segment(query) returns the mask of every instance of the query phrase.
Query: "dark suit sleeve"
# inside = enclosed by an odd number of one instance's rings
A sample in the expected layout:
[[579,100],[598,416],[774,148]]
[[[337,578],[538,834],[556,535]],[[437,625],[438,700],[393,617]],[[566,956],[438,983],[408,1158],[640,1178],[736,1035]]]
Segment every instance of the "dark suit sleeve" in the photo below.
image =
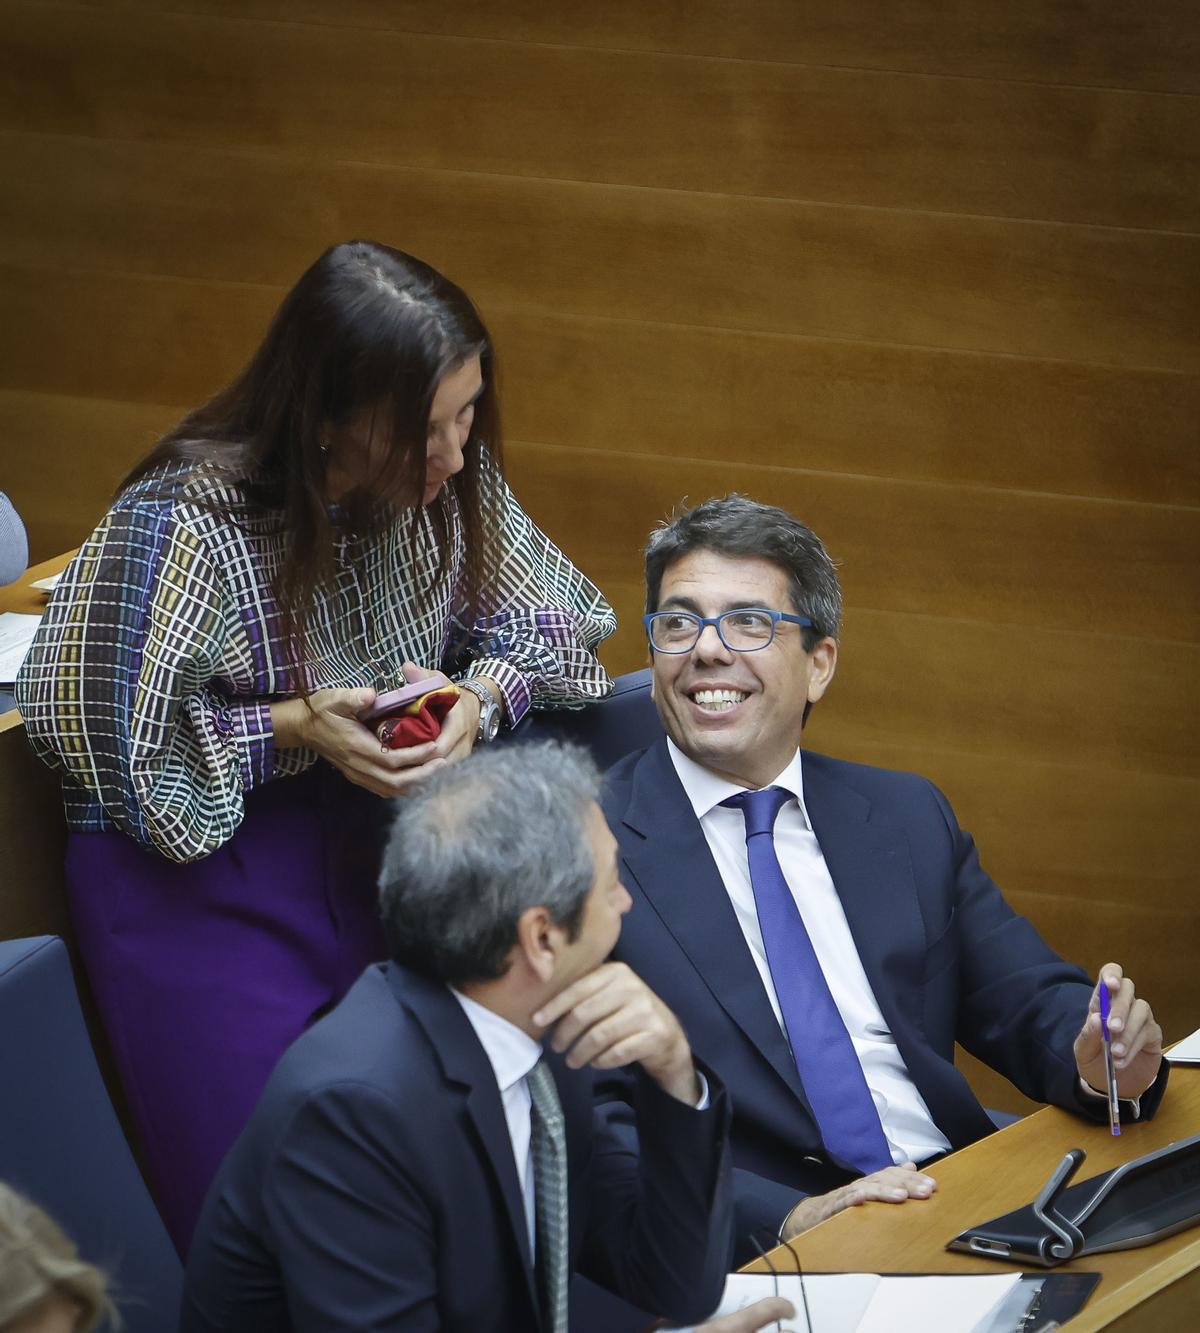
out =
[[[810,1192],[776,1181],[747,1169],[734,1166],[731,1179],[735,1243],[733,1265],[737,1266],[756,1257],[756,1253],[744,1238],[754,1236],[766,1249],[775,1243],[788,1212]],[[604,1071],[596,1081],[596,1109],[607,1137],[632,1156],[637,1154],[639,1143],[635,1106],[636,1080],[631,1070]],[[843,1183],[843,1179],[814,1182],[813,1194]]]
[[[1170,1065],[1164,1054],[1154,1082],[1138,1099],[1138,1110],[1135,1116],[1132,1101],[1124,1100],[1120,1101],[1121,1123],[1135,1123],[1153,1118],[1165,1092],[1169,1074]],[[1077,1082],[1076,1087],[1077,1109],[1084,1116],[1098,1123],[1108,1123],[1107,1099],[1085,1096]]]
[[437,1265],[434,1221],[398,1155],[398,1119],[386,1096],[361,1084],[338,1084],[309,1096],[287,1123],[275,1145],[263,1182],[263,1202],[270,1242],[283,1274],[294,1333],[353,1333],[366,1328],[422,1332],[440,1327],[436,1298]]
[[[765,1250],[776,1244],[788,1214],[808,1194],[742,1168],[735,1168],[734,1176],[735,1224],[740,1246],[747,1239],[753,1236]],[[735,1260],[739,1265],[757,1256],[748,1249],[739,1248]]]
[[[960,828],[944,795],[928,783],[950,837],[955,877],[953,914],[943,938],[957,947],[958,988],[955,1038],[970,1052],[1006,1076],[1030,1098],[1069,1109],[1098,1120],[1106,1117],[1105,1106],[1085,1101],[1080,1095],[1073,1045],[1085,1017],[1095,980],[1049,948],[1028,919],[1014,912],[980,864],[973,839]],[[1166,1083],[1162,1073],[1143,1098],[1141,1119],[1153,1116]],[[949,947],[944,956],[956,957]]]
[[922,785],[935,802],[949,840],[949,865],[953,878],[949,920],[928,949],[931,960],[946,960],[945,981],[956,982],[956,994],[944,994],[937,974],[926,978],[926,1018],[935,1022],[943,1015],[954,1024],[951,1036],[988,1065],[1005,1075],[1030,1098],[1075,1109],[1073,1042],[1082,1023],[1090,995],[1091,981],[1080,969],[1064,961],[1047,946],[1027,919],[1014,912],[981,865],[973,839],[960,828],[943,793],[922,779]]
[[711,1096],[707,1110],[697,1111],[665,1093],[639,1070],[633,1077],[633,1102],[639,1134],[611,1121],[599,1107],[594,1114],[595,1143],[590,1194],[590,1211],[578,1268],[586,1276],[641,1307],[683,1324],[704,1320],[718,1304],[732,1259],[731,1175],[728,1136],[731,1103],[716,1075],[704,1068]]

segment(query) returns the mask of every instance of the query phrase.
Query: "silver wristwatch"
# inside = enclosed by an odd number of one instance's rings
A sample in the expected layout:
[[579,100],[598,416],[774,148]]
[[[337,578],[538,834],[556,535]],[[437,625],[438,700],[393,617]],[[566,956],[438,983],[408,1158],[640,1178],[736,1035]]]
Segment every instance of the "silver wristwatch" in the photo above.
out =
[[475,744],[489,744],[494,740],[500,728],[501,712],[490,690],[477,680],[469,679],[459,682],[459,688],[472,692],[480,700],[480,713],[475,738]]

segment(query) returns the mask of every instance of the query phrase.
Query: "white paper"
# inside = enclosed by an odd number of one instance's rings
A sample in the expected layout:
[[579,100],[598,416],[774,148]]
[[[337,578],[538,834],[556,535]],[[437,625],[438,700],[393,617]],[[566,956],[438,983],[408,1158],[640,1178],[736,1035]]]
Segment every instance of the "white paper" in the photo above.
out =
[[30,586],[48,595],[62,578],[65,572],[65,570],[52,575],[36,580],[31,581]]
[[1167,1054],[1167,1059],[1172,1062],[1185,1063],[1200,1063],[1200,1030],[1197,1030],[1175,1045]]
[[969,1333],[987,1320],[994,1309],[1020,1280],[1019,1272],[995,1275],[915,1276],[904,1278],[883,1278],[858,1327],[857,1333],[899,1333],[903,1330],[919,1330],[923,1333]]
[[[882,1280],[876,1274],[837,1274],[805,1277],[805,1291],[812,1328],[819,1333],[854,1333]],[[806,1331],[799,1278],[782,1274],[777,1282],[768,1274],[733,1274],[728,1278],[721,1304],[715,1315],[733,1313],[758,1300],[778,1294],[791,1301],[796,1312],[795,1319],[781,1321],[782,1330]]]
[[[970,1333],[985,1322],[1020,1280],[1020,1273],[993,1275],[967,1275],[887,1277],[871,1274],[806,1275],[804,1286],[813,1333],[907,1333],[918,1328],[923,1333]],[[736,1274],[729,1277],[717,1315],[732,1313],[776,1292],[775,1279],[763,1274]],[[777,1293],[791,1301],[797,1313],[793,1319],[780,1324],[785,1333],[806,1333],[800,1282],[797,1276],[780,1275]]]
[[12,685],[27,653],[41,618],[40,615],[6,612],[0,614],[0,684]]

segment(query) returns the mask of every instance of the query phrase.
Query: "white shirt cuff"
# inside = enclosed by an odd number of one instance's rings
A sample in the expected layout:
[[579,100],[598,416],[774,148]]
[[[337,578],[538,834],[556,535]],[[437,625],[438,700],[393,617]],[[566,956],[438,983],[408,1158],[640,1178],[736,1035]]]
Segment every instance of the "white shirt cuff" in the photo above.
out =
[[700,1095],[698,1100],[695,1104],[694,1109],[701,1111],[707,1110],[710,1104],[710,1096],[709,1085],[705,1075],[696,1069],[695,1074],[700,1087]]
[[[1084,1096],[1090,1100],[1095,1100],[1107,1102],[1107,1093],[1096,1090],[1080,1076],[1078,1081],[1080,1090]],[[1135,1121],[1140,1119],[1140,1096],[1133,1098],[1118,1098],[1119,1104],[1129,1108],[1132,1117]]]

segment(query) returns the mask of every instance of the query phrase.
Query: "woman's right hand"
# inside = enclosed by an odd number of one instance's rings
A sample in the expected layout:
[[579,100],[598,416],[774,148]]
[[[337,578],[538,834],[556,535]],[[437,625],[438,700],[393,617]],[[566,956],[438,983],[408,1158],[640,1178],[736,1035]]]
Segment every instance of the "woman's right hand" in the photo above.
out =
[[396,750],[383,750],[373,730],[358,719],[358,715],[375,701],[376,691],[370,688],[354,689],[331,688],[313,692],[306,700],[300,697],[270,704],[274,744],[279,749],[302,747],[312,749],[338,769],[348,780],[382,797],[397,797],[446,763],[435,755],[435,741]]

